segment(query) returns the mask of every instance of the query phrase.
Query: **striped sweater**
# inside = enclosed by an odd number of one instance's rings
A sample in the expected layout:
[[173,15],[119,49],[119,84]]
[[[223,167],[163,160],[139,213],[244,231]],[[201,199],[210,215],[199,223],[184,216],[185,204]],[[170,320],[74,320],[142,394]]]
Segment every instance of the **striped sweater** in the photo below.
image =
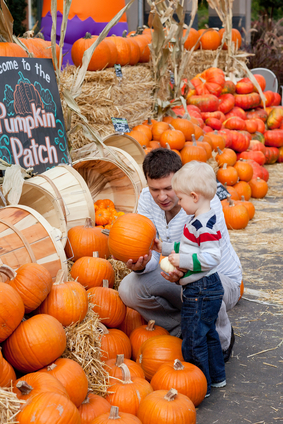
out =
[[[154,224],[156,228],[158,237],[165,242],[180,242],[184,226],[188,221],[189,217],[182,208],[177,215],[167,223],[165,213],[155,202],[149,191],[149,187],[145,187],[141,192],[138,204],[138,213],[148,217]],[[217,217],[217,224],[220,230],[222,237],[220,241],[221,253],[221,262],[217,267],[217,271],[227,276],[238,285],[241,285],[242,275],[242,268],[238,257],[231,244],[229,234],[226,226],[221,203],[216,194],[215,196],[211,201],[211,208],[213,208]],[[153,250],[152,256],[143,273],[146,273],[156,269],[159,263],[160,254]]]
[[221,250],[220,246],[221,234],[217,225],[215,211],[211,209],[209,212],[200,215],[196,217],[190,217],[189,220],[184,227],[180,243],[169,243],[163,242],[162,247],[162,254],[168,256],[173,250],[180,255],[180,260],[179,267],[188,270],[180,280],[181,286],[198,280],[205,276],[211,275],[217,271],[217,266],[220,262],[221,258]]

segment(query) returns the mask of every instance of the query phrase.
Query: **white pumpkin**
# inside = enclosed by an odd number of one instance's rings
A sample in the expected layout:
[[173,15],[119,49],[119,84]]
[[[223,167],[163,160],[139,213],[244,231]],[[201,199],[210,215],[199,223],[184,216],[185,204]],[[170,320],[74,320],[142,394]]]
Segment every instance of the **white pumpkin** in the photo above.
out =
[[162,259],[160,263],[160,267],[164,272],[168,273],[176,270],[176,267],[170,263],[169,259],[167,258],[169,257],[166,257]]

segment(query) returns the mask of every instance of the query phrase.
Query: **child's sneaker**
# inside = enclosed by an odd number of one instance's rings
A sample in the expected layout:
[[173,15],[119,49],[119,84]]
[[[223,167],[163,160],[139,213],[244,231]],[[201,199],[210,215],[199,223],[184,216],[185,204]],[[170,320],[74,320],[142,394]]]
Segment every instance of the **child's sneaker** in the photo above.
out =
[[223,380],[223,381],[216,383],[211,383],[211,387],[217,388],[221,388],[226,386],[226,380]]
[[210,397],[210,393],[208,393],[205,395],[205,399],[206,398]]

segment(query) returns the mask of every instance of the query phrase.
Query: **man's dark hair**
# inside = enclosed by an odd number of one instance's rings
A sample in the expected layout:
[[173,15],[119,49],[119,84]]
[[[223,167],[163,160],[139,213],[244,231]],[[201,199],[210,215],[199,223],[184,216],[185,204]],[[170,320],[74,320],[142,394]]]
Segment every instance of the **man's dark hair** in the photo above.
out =
[[143,164],[143,171],[146,178],[148,177],[151,179],[158,179],[166,177],[172,173],[176,173],[182,166],[181,158],[173,151],[163,148],[157,148],[148,153],[145,158]]

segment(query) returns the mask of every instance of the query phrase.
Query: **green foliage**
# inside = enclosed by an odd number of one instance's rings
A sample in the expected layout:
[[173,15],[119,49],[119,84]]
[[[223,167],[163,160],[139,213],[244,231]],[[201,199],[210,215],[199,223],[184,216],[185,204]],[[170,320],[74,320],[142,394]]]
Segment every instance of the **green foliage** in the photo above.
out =
[[208,5],[206,1],[199,1],[198,10],[198,29],[206,28],[206,24],[208,27],[209,18]]
[[25,21],[26,15],[26,11],[27,1],[25,0],[6,0],[6,3],[13,17],[14,21],[14,33],[16,36],[21,35],[26,31],[26,27],[23,24],[24,19]]

